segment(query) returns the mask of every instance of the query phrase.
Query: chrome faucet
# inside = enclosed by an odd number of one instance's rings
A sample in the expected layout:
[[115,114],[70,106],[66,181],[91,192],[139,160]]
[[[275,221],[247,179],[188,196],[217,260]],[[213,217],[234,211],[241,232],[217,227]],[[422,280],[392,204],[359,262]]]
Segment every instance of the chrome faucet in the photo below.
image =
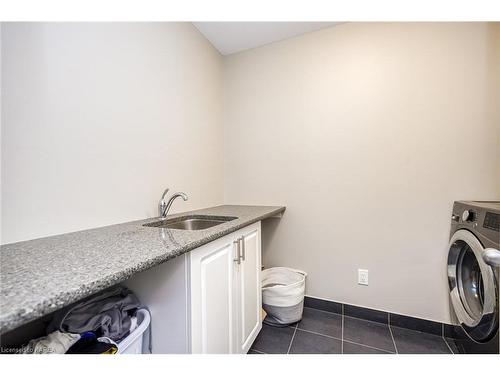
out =
[[172,204],[175,199],[179,197],[182,197],[184,201],[188,201],[188,197],[185,193],[181,192],[178,192],[172,195],[168,201],[169,202],[165,202],[165,196],[169,190],[167,187],[163,193],[158,206],[158,210],[160,219],[165,219]]

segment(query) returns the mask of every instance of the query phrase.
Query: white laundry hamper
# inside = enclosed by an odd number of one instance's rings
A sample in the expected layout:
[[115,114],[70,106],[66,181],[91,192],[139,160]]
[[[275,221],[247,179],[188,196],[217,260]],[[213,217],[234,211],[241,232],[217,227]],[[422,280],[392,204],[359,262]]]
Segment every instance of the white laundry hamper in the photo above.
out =
[[275,268],[264,269],[261,274],[262,296],[262,300],[263,308],[267,314],[264,323],[274,326],[286,326],[294,323],[302,319],[305,290],[305,282],[307,273],[300,270],[283,267],[273,267]]
[[116,343],[107,337],[103,337],[99,339],[100,341],[107,342],[115,344],[118,348],[117,354],[143,354],[143,342],[145,338],[145,334],[149,327],[151,321],[151,317],[149,311],[145,309],[139,309],[136,313],[138,326],[131,333],[118,343]]

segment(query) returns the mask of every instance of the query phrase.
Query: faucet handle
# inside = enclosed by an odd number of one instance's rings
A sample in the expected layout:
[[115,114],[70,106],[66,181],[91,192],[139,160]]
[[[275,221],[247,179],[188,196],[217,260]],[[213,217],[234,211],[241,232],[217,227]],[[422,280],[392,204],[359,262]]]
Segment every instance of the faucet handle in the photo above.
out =
[[169,189],[170,188],[166,188],[163,193],[161,197],[161,199],[162,201],[167,193],[168,193]]
[[163,217],[166,209],[167,208],[167,204],[164,199],[169,190],[169,188],[166,188],[164,191],[158,204],[158,213],[159,217]]

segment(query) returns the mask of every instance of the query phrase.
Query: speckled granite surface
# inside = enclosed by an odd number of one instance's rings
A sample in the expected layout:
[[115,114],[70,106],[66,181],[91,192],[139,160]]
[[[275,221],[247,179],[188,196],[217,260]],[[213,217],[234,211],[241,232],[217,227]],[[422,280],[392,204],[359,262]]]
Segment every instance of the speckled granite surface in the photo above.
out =
[[157,218],[148,219],[10,244],[0,246],[0,333],[6,332],[94,293],[127,279],[132,275],[157,265],[250,224],[283,212],[286,207],[260,206],[234,206],[226,205],[172,215],[168,218],[195,214],[239,217],[234,220],[204,230],[192,231],[146,227],[141,224],[157,221]]

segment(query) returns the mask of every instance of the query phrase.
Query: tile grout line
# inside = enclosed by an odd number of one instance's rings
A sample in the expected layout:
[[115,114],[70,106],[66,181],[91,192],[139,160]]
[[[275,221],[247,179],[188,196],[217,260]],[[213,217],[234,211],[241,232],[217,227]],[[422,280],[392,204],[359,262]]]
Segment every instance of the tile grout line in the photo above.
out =
[[[388,351],[383,349],[371,346],[358,343],[348,340],[344,340],[344,324],[345,326],[344,319],[345,316],[344,311],[344,304],[342,304],[342,311],[341,318],[342,316],[341,343],[341,354],[343,354],[344,348],[344,341],[354,344],[359,345],[389,353],[394,353],[398,354],[397,348],[395,342],[390,325],[390,315],[391,314],[387,313],[387,324],[382,323],[375,321],[360,318],[351,316],[347,316],[351,319],[354,319],[372,323],[374,324],[387,325],[389,329],[394,346],[395,352]],[[298,328],[299,330],[313,334],[315,334],[329,338],[335,339],[339,340],[339,338],[323,334],[302,329]],[[312,309],[328,313],[329,314],[339,315],[340,314],[322,310],[308,307]]]
[[420,334],[428,335],[436,337],[442,337],[441,335],[433,333],[422,331],[421,330],[408,328],[402,327],[395,325],[394,328],[396,328],[399,330],[409,331],[412,332]]
[[334,312],[320,309],[304,306],[305,309],[310,309],[326,313],[336,315],[341,315],[343,314],[343,310],[339,313]]
[[298,328],[298,322],[295,327],[294,332],[291,339],[288,349],[286,354],[289,354],[290,352],[291,347]]
[[373,349],[387,353],[393,354],[397,354],[395,352],[383,349],[368,345],[355,342],[354,342],[350,340],[342,340],[348,343],[352,344],[369,348]]
[[445,337],[445,325],[444,323],[440,324],[442,325],[442,338],[447,346],[451,353],[451,354],[455,354],[451,347],[448,343]]
[[443,340],[450,351],[451,354],[455,354],[454,352],[444,337],[442,337]]
[[383,323],[378,321],[366,319],[361,318],[353,316],[346,315],[346,317],[350,319],[354,319],[359,320],[376,324],[387,325],[389,324],[387,323]]
[[303,332],[311,333],[309,334],[314,334],[319,336],[323,336],[324,337],[341,341],[342,339],[337,337],[331,336],[329,335],[316,332],[303,329],[299,328],[296,329]]
[[381,351],[394,354],[395,352],[383,349],[368,345],[364,344],[363,344],[349,340],[343,339],[341,340],[340,338],[320,333],[307,330],[299,328],[296,330],[300,331],[320,336],[340,341],[340,340],[349,343],[378,350]]
[[[348,317],[346,318],[354,319],[377,324],[388,325],[387,323],[383,323],[375,320],[365,319],[350,315],[345,315],[344,313],[344,309],[342,306],[342,311],[341,313],[337,313],[329,311],[305,306],[304,308],[312,309],[318,311],[323,312],[329,314],[336,315],[340,315]],[[406,329],[413,330],[409,328],[408,328],[404,328]]]
[[[365,318],[361,318],[353,315],[348,315],[344,313],[344,304],[342,304],[342,313],[337,313],[325,310],[318,308],[304,306],[304,308],[312,309],[330,314],[339,315],[344,315],[349,318],[354,319],[375,323],[387,325],[389,323],[383,323],[376,320],[369,319]],[[413,331],[432,335],[439,336],[439,334],[436,334],[429,331],[425,331],[417,329],[410,328],[406,326],[405,327],[401,326],[394,326],[398,328],[405,329]],[[444,331],[444,323],[439,322],[435,321],[428,321],[428,322],[440,324],[442,325],[442,332]],[[390,315],[395,313],[393,313],[382,311],[388,315],[388,320],[390,323]],[[414,318],[414,317],[406,316],[410,318]],[[416,317],[414,319],[421,319]],[[444,338],[444,332],[443,335]]]
[[341,335],[342,339],[341,344],[341,354],[344,354],[344,304],[342,304],[342,318]]
[[395,353],[398,354],[398,350],[394,339],[393,333],[391,327],[390,314],[388,314],[388,326],[391,336],[395,350]]
[[[341,354],[344,354],[344,342],[355,345],[368,348],[387,353],[398,354],[399,353],[392,329],[391,313],[387,313],[387,324],[376,321],[345,315],[345,308],[342,304],[340,314],[334,312],[308,307],[305,308],[337,316],[341,314],[341,336],[340,338],[321,333],[300,328],[297,322],[293,328],[294,330],[286,354],[290,354],[291,348],[298,331],[306,332],[315,335],[321,336],[332,339],[341,341]],[[345,334],[345,323],[346,317],[348,317],[355,320],[368,322],[372,324],[381,325],[387,325],[391,336],[391,339],[393,343],[394,351],[383,349],[373,346],[367,345],[350,340],[344,338]],[[441,323],[441,335],[433,333],[416,330],[404,327],[396,327],[401,329],[428,335],[434,335],[434,337],[441,337],[444,341],[449,354],[456,354],[444,336],[445,328],[444,323]],[[259,353],[265,354],[267,353],[252,349]]]

